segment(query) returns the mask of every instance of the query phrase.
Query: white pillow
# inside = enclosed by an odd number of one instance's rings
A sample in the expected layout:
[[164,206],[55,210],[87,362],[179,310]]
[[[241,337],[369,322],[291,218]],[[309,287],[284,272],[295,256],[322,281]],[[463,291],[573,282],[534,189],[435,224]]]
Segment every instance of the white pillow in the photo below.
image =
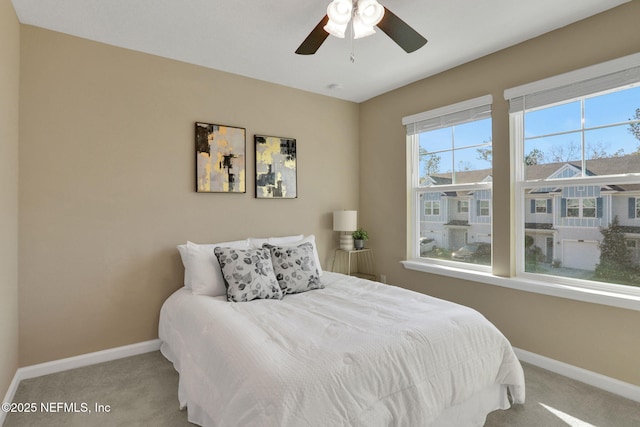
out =
[[214,253],[215,247],[229,247],[239,249],[250,249],[249,243],[246,239],[244,240],[211,244],[196,244],[191,242],[187,242],[186,246],[188,257],[187,267],[185,269],[185,285],[191,289],[193,294],[201,295],[216,296],[226,295],[226,288],[218,260]]
[[259,238],[255,238],[251,237],[248,239],[250,244],[252,248],[257,248],[261,249],[263,246],[263,244],[278,245],[290,245],[303,239],[305,235],[294,235],[290,236],[277,237]]
[[188,257],[187,244],[180,244],[182,245],[177,245],[177,248],[180,254],[184,269],[184,286],[190,289],[191,287],[189,274],[188,263]]

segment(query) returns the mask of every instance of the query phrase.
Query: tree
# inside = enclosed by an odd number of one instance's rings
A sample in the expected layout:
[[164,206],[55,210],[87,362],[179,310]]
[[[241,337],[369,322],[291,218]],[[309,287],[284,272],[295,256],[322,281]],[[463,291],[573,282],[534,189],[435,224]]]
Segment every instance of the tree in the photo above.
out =
[[[477,148],[476,150],[477,154],[476,157],[477,159],[482,161],[486,161],[492,164],[492,149],[491,147],[487,147],[485,148]],[[492,141],[485,141],[485,143],[489,142],[490,143]]]
[[566,162],[578,160],[581,158],[581,147],[573,141],[566,145],[555,145],[550,149],[550,153],[552,157],[552,162]]
[[629,252],[627,248],[623,230],[619,223],[618,216],[615,216],[608,228],[601,228],[600,232],[603,236],[603,240],[599,243],[600,253],[600,263],[596,265],[595,272],[595,277],[611,280],[629,280],[633,275],[635,269]]
[[424,162],[424,172],[425,176],[433,175],[439,172],[441,157],[433,153],[428,152],[421,147],[419,152],[420,162]]
[[[553,146],[550,150],[553,162],[560,162],[579,161],[582,156],[582,149],[580,145],[572,141],[569,144]],[[587,160],[610,158],[624,156],[624,149],[621,148],[612,153],[608,151],[610,144],[600,141],[601,142],[589,143],[586,144],[584,153]]]
[[609,153],[608,149],[611,144],[600,141],[586,145],[586,151],[587,159],[597,159],[610,158],[624,156],[624,150],[622,147],[613,153]]
[[533,148],[526,156],[525,154],[525,159],[524,161],[527,166],[535,165],[544,163],[544,153],[540,150],[536,148]]
[[492,138],[488,138],[483,141],[484,147],[476,148],[476,159],[482,161],[487,161],[491,167],[492,165],[492,145],[491,147],[492,142]]
[[533,246],[535,242],[533,237],[529,235],[525,235],[525,271],[530,272],[534,272],[538,271],[538,266],[539,262],[543,257],[541,248],[537,246]]

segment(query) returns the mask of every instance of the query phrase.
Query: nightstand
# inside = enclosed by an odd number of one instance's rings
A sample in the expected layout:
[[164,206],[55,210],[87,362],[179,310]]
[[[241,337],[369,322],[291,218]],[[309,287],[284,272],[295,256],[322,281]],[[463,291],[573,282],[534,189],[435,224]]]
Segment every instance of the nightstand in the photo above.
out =
[[365,248],[360,250],[348,250],[336,249],[334,255],[331,271],[359,277],[370,280],[377,280],[373,266],[373,254],[372,249]]

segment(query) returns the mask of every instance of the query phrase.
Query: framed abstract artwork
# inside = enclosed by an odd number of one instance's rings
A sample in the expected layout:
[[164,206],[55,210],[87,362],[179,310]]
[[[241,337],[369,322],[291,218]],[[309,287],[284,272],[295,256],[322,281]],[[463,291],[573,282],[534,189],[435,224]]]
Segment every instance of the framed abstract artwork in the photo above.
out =
[[203,193],[246,193],[246,132],[244,128],[196,122],[195,127],[196,159],[196,191]]
[[297,163],[296,140],[292,138],[288,138],[259,135],[254,135],[255,149],[255,174],[256,198],[297,198]]

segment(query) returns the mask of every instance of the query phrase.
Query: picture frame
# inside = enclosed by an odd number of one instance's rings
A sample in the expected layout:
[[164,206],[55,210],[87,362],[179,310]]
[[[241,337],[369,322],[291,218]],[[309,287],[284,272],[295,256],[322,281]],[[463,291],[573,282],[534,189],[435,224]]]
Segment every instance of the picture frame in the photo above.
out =
[[246,193],[246,129],[232,126],[195,122],[196,182],[196,193]]
[[255,151],[255,177],[256,199],[294,199],[298,197],[297,174],[297,141],[293,138],[262,135],[254,135]]

